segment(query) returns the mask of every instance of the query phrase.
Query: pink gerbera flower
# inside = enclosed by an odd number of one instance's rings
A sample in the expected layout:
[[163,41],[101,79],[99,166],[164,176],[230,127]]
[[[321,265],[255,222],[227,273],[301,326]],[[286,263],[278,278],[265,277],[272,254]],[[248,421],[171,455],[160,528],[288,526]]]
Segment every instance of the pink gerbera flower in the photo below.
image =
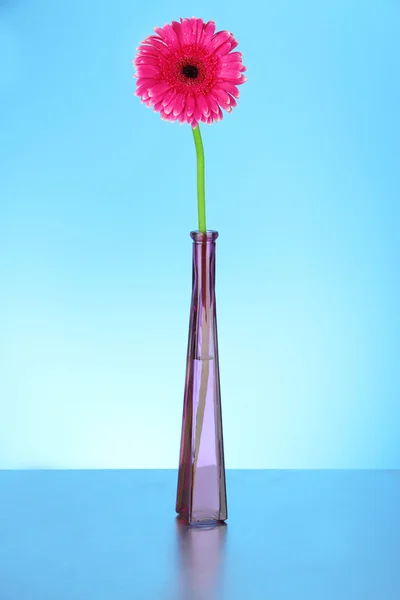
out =
[[246,81],[241,52],[231,52],[238,44],[231,33],[227,31],[215,32],[215,24],[212,20],[205,24],[202,19],[193,17],[168,24],[161,28],[155,28],[156,35],[149,36],[140,45],[134,63],[136,70],[137,81],[135,94],[149,107],[153,107],[165,120],[186,122],[196,129],[198,122],[212,123],[223,118],[221,108],[229,112],[236,106],[236,100],[239,96],[238,86]]

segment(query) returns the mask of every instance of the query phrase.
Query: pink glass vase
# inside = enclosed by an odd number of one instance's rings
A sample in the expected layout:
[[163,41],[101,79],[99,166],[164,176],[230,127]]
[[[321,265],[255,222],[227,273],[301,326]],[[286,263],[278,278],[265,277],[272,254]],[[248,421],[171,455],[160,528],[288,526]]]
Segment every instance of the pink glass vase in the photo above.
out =
[[214,231],[201,232],[195,231],[190,234],[193,241],[193,267],[192,290],[183,413],[176,511],[184,521],[190,524],[205,524],[227,520],[227,510],[221,405],[215,292],[215,249],[218,232]]

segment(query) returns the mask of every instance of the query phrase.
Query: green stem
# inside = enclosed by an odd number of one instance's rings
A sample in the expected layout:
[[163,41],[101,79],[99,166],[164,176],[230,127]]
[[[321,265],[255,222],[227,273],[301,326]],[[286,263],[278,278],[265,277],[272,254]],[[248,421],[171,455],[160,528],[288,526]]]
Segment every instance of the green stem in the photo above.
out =
[[206,232],[206,217],[205,198],[204,155],[204,150],[199,125],[194,129],[192,129],[196,150],[197,162],[197,186],[198,208],[198,227],[200,232]]

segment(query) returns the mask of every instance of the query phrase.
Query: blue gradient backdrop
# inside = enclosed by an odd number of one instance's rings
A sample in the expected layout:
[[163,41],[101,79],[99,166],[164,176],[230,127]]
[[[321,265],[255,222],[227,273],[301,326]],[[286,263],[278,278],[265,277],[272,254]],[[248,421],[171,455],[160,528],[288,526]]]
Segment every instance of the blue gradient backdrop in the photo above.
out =
[[220,230],[217,252],[217,291],[227,467],[350,468],[400,468],[399,269],[399,108],[400,4],[394,0],[316,0],[271,2],[179,1],[10,0],[0,4],[0,183],[1,205],[0,244],[1,293],[0,302],[0,468],[41,467],[177,467],[191,281],[191,229],[196,228],[195,154],[189,127],[164,122],[135,98],[132,62],[137,45],[154,28],[182,15],[215,19],[218,29],[230,29],[238,39],[248,72],[238,108],[217,125],[202,128],[207,162],[208,226]]

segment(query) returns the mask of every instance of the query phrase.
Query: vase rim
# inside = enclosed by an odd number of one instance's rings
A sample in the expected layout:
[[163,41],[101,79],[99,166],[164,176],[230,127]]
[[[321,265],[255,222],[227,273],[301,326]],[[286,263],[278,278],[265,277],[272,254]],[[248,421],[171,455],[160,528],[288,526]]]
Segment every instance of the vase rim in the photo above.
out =
[[195,243],[208,243],[213,242],[218,238],[219,234],[217,231],[213,230],[208,230],[204,232],[201,232],[197,230],[195,231],[191,231],[190,233],[190,237],[192,238]]

